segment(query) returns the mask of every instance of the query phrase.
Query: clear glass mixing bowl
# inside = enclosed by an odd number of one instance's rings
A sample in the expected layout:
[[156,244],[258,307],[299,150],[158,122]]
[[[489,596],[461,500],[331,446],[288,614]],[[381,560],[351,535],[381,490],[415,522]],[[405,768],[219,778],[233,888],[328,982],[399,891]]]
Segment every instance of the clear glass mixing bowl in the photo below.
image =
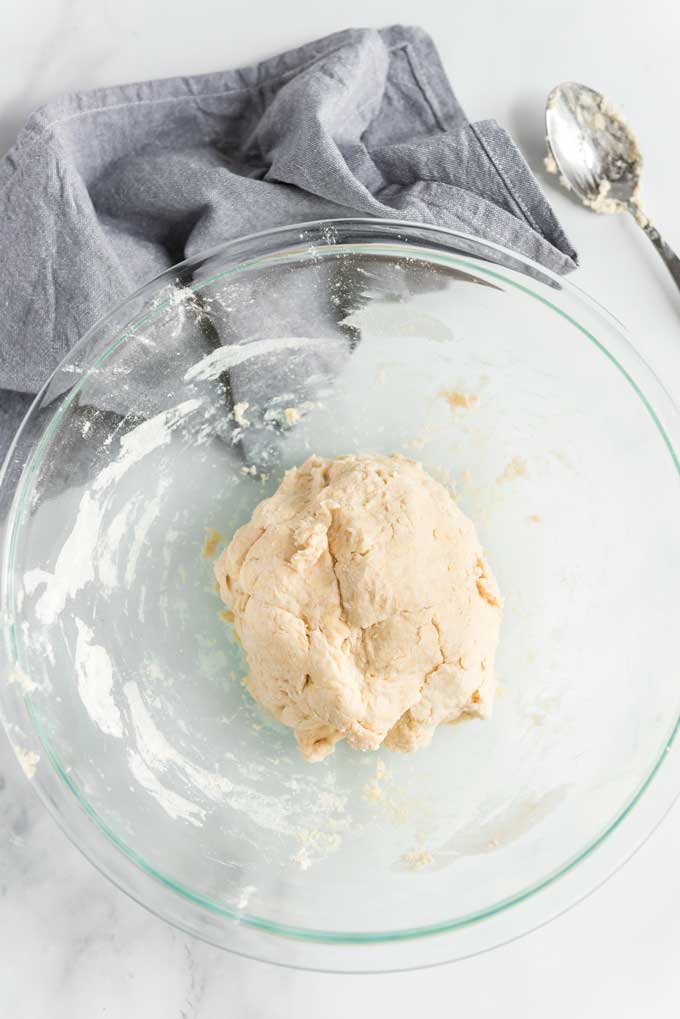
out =
[[[593,888],[636,848],[671,804],[680,780],[677,753],[670,753],[680,706],[676,653],[680,564],[679,430],[674,406],[613,319],[571,285],[507,250],[449,231],[391,222],[342,220],[271,231],[227,245],[162,274],[93,328],[57,370],[29,413],[5,465],[3,487],[2,629],[7,682],[1,684],[2,713],[9,736],[34,786],[77,846],[124,891],[180,927],[228,949],[279,963],[337,970],[381,970],[429,965],[480,951],[544,922]],[[406,453],[453,487],[464,511],[474,519],[507,602],[497,667],[502,688],[492,720],[440,730],[430,748],[410,756],[358,753],[342,746],[321,765],[300,761],[291,734],[260,712],[239,683],[246,667],[214,590],[206,527],[228,538],[287,469],[313,452],[329,456],[357,451]]]

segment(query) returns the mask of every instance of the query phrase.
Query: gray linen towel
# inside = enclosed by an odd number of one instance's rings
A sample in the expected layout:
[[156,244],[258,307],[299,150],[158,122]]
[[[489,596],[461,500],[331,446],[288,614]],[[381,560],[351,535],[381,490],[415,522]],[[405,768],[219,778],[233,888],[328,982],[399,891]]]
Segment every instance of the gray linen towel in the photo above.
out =
[[186,257],[249,232],[301,221],[358,214],[412,220],[460,229],[509,246],[561,274],[576,267],[576,255],[515,144],[493,120],[470,124],[453,94],[431,39],[420,29],[396,26],[383,30],[347,30],[245,69],[106,88],[63,96],[33,114],[0,165],[0,267],[3,290],[3,326],[0,335],[0,456],[7,446],[29,400],[76,341],[103,313],[148,279]]

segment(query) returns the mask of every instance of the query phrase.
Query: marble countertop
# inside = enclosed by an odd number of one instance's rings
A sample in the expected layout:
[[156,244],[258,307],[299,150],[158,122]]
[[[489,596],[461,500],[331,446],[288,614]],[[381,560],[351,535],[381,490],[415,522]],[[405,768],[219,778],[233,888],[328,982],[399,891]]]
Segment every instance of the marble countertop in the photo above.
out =
[[[680,902],[680,809],[678,805],[631,862],[590,898],[548,926],[491,954],[430,971],[369,977],[333,976],[290,971],[230,956],[169,928],[116,890],[83,859],[43,809],[21,773],[4,738],[0,739],[0,1015],[15,1019],[88,1019],[129,1016],[188,1019],[368,1016],[382,1012],[401,1019],[423,1010],[423,1002],[440,1002],[434,1014],[457,1011],[468,1017],[492,1015],[592,1019],[676,1015],[680,997],[679,928]],[[680,8],[675,0],[650,0],[642,20],[638,7],[610,0],[523,0],[519,5],[490,0],[480,5],[346,0],[341,9],[300,0],[294,18],[285,4],[206,1],[194,10],[174,0],[98,0],[33,0],[5,11],[0,46],[0,149],[7,149],[30,110],[60,92],[129,80],[218,69],[243,64],[348,25],[418,22],[431,31],[456,89],[471,119],[495,117],[513,133],[542,180],[582,260],[575,281],[628,325],[641,352],[680,402],[680,298],[650,245],[629,217],[604,218],[580,208],[541,174],[543,99],[552,86],[563,79],[582,80],[606,92],[634,125],[646,159],[644,195],[650,214],[680,249],[680,213],[675,166],[680,157],[680,78],[677,73]]]

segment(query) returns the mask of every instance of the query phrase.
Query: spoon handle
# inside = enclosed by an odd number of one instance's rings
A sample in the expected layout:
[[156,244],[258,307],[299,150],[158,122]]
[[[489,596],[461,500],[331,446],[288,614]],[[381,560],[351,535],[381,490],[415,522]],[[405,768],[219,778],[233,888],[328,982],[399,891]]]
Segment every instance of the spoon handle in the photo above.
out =
[[666,265],[679,290],[680,288],[680,259],[661,236],[656,228],[650,220],[641,227],[652,243]]

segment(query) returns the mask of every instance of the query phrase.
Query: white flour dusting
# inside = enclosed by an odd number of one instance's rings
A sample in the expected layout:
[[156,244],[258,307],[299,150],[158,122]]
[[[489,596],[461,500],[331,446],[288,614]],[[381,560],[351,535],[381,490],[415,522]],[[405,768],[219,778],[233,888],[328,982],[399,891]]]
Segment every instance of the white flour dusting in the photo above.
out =
[[24,773],[29,780],[33,778],[36,772],[40,757],[37,753],[23,748],[19,746],[15,745],[14,750],[20,765]]
[[121,542],[128,531],[137,505],[137,500],[131,498],[116,515],[102,537],[96,554],[97,560],[97,575],[100,586],[108,593],[113,592],[119,582],[117,559]]
[[129,749],[127,758],[130,769],[133,775],[144,789],[149,792],[169,816],[174,819],[184,819],[198,827],[202,824],[206,816],[204,810],[175,792],[164,787],[156,776],[135,751]]
[[138,751],[144,763],[154,773],[163,772],[171,768],[179,775],[193,792],[216,803],[225,802],[231,809],[243,812],[256,824],[266,829],[281,833],[293,833],[291,822],[292,804],[287,797],[275,797],[235,783],[221,775],[203,768],[188,760],[175,749],[157,727],[144,703],[136,683],[130,680],[122,689],[127,700]]
[[235,906],[239,909],[245,909],[248,905],[250,898],[257,890],[255,886],[251,885],[245,885],[242,890]]
[[125,585],[129,588],[134,582],[138,560],[143,547],[154,521],[158,518],[161,509],[162,497],[169,487],[169,480],[161,479],[158,484],[157,493],[153,499],[149,499],[139,519],[134,528],[133,538],[127,560],[124,579]]
[[234,415],[234,420],[242,427],[248,427],[250,423],[244,415],[250,406],[248,402],[240,402],[235,405],[233,413]]
[[52,575],[46,571],[39,568],[35,568],[25,572],[23,579],[23,587],[26,594],[30,596],[42,585],[47,584],[50,580]]
[[45,587],[36,606],[36,615],[41,622],[48,625],[55,621],[69,598],[73,598],[83,587],[94,580],[96,556],[107,497],[113,487],[133,465],[139,462],[151,452],[169,443],[174,428],[201,405],[199,399],[191,399],[158,414],[122,437],[120,455],[99,473],[93,484],[82,496],[74,526],[59,552],[53,574],[31,571],[24,579],[24,586],[30,585],[32,591],[41,582]]
[[216,379],[225,371],[256,357],[291,349],[306,349],[310,347],[321,346],[326,352],[334,344],[344,351],[347,342],[336,337],[318,338],[285,337],[280,338],[256,340],[246,344],[220,347],[193,365],[184,375],[184,381],[207,381]]
[[123,737],[123,727],[120,713],[113,698],[113,673],[110,659],[104,647],[93,643],[93,631],[81,620],[76,617],[77,637],[75,655],[75,665],[79,695],[90,717],[105,734],[119,738]]
[[90,491],[84,493],[80,503],[76,522],[72,531],[60,550],[55,566],[54,574],[49,576],[45,583],[45,588],[36,606],[36,615],[41,622],[47,625],[52,624],[63,609],[68,598],[72,598],[79,590],[94,579],[94,555],[103,511],[103,507]]
[[37,685],[17,663],[8,675],[8,683],[19,686],[23,694],[27,695],[37,689]]

